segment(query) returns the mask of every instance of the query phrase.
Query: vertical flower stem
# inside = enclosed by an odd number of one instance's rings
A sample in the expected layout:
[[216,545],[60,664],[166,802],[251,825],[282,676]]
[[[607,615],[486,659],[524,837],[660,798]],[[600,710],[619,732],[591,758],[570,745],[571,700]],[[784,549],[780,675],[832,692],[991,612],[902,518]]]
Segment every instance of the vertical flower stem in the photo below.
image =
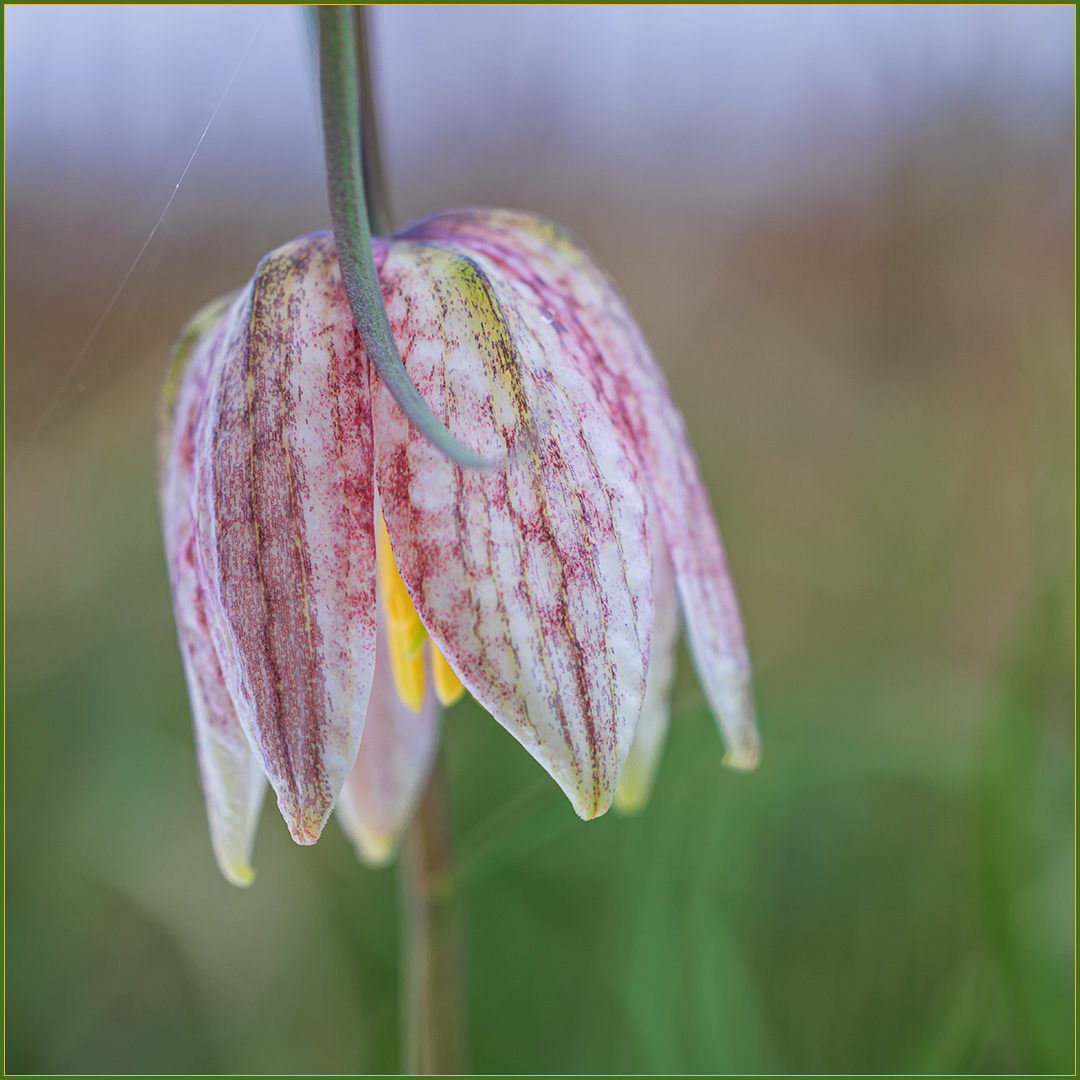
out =
[[371,35],[371,9],[367,6],[354,6],[353,26],[360,89],[361,151],[365,200],[372,234],[379,236],[388,236],[394,227],[378,124],[373,61],[370,45]]
[[[372,248],[372,233],[388,233],[392,223],[375,116],[367,11],[357,6],[314,8],[319,51],[320,88],[329,200],[342,279],[361,343],[379,377],[417,429],[455,463],[479,467],[490,464],[455,440],[422,399],[405,370],[390,328]],[[403,1072],[453,1074],[462,1072],[460,930],[452,895],[452,848],[440,758],[406,839],[401,860],[403,991]]]
[[461,1074],[464,1070],[461,983],[461,926],[452,888],[453,854],[441,751],[424,795],[404,842],[400,871],[403,948],[403,1072],[413,1074]]

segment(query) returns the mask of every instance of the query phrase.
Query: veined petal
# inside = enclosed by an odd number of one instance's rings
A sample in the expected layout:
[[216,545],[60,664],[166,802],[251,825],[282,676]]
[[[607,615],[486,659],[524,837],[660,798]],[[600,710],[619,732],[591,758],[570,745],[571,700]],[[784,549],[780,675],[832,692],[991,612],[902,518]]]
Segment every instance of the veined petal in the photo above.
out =
[[460,248],[394,240],[380,275],[391,324],[411,380],[452,433],[487,459],[506,463],[500,469],[463,471],[415,432],[376,376],[371,376],[377,481],[398,570],[431,637],[466,687],[552,775],[584,819],[606,812],[641,709],[653,615],[649,532],[640,466],[633,446],[577,368],[564,362],[557,332],[544,308],[498,266],[484,265]]
[[419,712],[402,701],[395,688],[386,633],[385,616],[379,611],[374,677],[365,726],[357,758],[336,805],[338,818],[357,848],[362,860],[372,866],[384,865],[393,858],[427,782],[438,744],[440,710],[430,682]]
[[374,490],[368,374],[341,281],[331,235],[318,234],[295,242],[266,257],[234,307],[228,332],[214,358],[195,442],[198,565],[207,595],[208,621],[237,714],[277,794],[279,806],[297,843],[316,841],[356,757],[371,689],[375,634]]
[[223,875],[235,885],[249,885],[255,876],[250,860],[266,785],[263,769],[252,753],[230,699],[206,621],[204,597],[195,564],[195,525],[192,508],[193,438],[213,350],[221,344],[228,298],[208,306],[194,317],[183,332],[171,358],[161,396],[159,463],[160,494],[165,548],[183,664],[191,702],[199,763],[214,852]]
[[739,608],[722,543],[681,414],[672,401],[664,378],[614,285],[568,232],[550,222],[510,211],[460,211],[441,214],[417,223],[401,235],[419,241],[465,245],[483,265],[502,266],[522,291],[549,311],[566,355],[592,383],[596,393],[635,444],[657,506],[664,539],[670,551],[691,653],[727,748],[725,763],[739,769],[755,768],[760,756],[760,742],[753,711],[750,669]]
[[[671,559],[665,544],[658,542],[653,544],[653,592],[655,609],[646,690],[641,712],[630,750],[622,769],[614,796],[614,806],[619,812],[632,813],[643,808],[651,793],[668,729],[670,717],[670,694],[675,672],[675,648],[678,630],[678,602]],[[662,536],[654,507],[650,519],[650,526],[654,536]]]

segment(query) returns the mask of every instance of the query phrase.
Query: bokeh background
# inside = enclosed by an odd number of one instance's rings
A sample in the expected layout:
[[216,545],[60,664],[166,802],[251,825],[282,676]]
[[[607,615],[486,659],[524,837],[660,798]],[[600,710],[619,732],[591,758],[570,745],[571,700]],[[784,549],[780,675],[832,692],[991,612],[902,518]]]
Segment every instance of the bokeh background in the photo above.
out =
[[[479,1072],[1041,1072],[1074,1070],[1074,8],[392,8],[375,14],[381,101],[397,220],[461,203],[529,208],[568,223],[611,271],[638,317],[686,415],[736,575],[754,661],[765,760],[753,776],[729,774],[689,664],[681,663],[673,726],[652,804],[637,818],[580,823],[553,784],[498,725],[466,701],[446,716],[445,736],[468,929],[468,1016],[472,1066]],[[196,307],[245,281],[264,252],[327,221],[311,44],[299,9],[31,7],[5,8],[6,232],[6,1065],[8,1072],[393,1072],[399,1067],[396,874],[362,868],[333,822],[315,849],[296,848],[268,802],[256,851],[257,885],[239,892],[218,877],[208,842],[157,524],[153,452],[154,393],[168,341]],[[182,175],[167,215],[127,275]]]

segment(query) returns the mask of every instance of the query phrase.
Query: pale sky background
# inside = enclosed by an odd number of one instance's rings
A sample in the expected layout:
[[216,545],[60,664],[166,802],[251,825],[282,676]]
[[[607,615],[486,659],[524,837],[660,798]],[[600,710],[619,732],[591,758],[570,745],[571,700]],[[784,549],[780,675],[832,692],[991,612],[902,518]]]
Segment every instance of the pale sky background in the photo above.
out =
[[[450,178],[478,156],[510,155],[522,139],[543,140],[553,159],[572,161],[576,168],[638,180],[673,180],[733,194],[761,191],[810,161],[844,156],[867,161],[896,132],[957,100],[977,99],[1033,133],[1071,114],[1075,79],[1074,7],[1064,5],[939,7],[392,7],[376,12],[382,106],[393,183],[437,166]],[[277,7],[7,6],[5,10],[5,98],[8,184],[33,183],[41,175],[62,173],[95,185],[120,176],[125,184],[174,184],[231,77],[236,76],[186,182],[203,195],[253,183],[261,194],[322,192],[321,144],[311,47],[300,8]]]

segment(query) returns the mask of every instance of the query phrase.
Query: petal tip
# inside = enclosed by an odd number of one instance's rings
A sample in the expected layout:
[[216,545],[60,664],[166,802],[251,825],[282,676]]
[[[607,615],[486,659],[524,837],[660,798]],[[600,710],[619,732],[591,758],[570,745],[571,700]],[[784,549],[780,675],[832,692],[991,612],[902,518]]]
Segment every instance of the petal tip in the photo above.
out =
[[249,888],[253,883],[257,873],[249,863],[227,863],[219,861],[219,869],[229,883],[240,888]]
[[631,816],[639,814],[644,808],[648,800],[648,791],[643,787],[631,784],[627,785],[620,784],[616,789],[613,799],[613,809],[620,815]]
[[612,805],[613,794],[611,790],[607,788],[599,790],[585,789],[571,789],[563,788],[578,816],[585,821],[593,820],[606,814]]
[[318,841],[329,814],[329,809],[324,813],[314,808],[303,808],[297,812],[292,807],[281,807],[292,837],[297,844],[304,846],[314,845]]
[[761,757],[761,741],[756,727],[752,721],[739,735],[738,741],[728,749],[721,762],[727,767],[740,772],[749,772],[754,770],[759,766]]
[[384,833],[378,834],[357,829],[351,835],[360,860],[368,867],[374,869],[385,867],[394,861],[398,852],[400,837],[394,834]]
[[757,725],[749,668],[745,668],[733,675],[727,674],[715,681],[711,687],[706,683],[707,697],[725,745],[725,752],[722,762],[726,767],[743,772],[753,771],[759,765],[762,751],[760,734]]
[[614,792],[612,803],[614,809],[618,814],[630,816],[640,813],[649,801],[655,776],[655,763],[645,763],[632,751],[625,764]]

